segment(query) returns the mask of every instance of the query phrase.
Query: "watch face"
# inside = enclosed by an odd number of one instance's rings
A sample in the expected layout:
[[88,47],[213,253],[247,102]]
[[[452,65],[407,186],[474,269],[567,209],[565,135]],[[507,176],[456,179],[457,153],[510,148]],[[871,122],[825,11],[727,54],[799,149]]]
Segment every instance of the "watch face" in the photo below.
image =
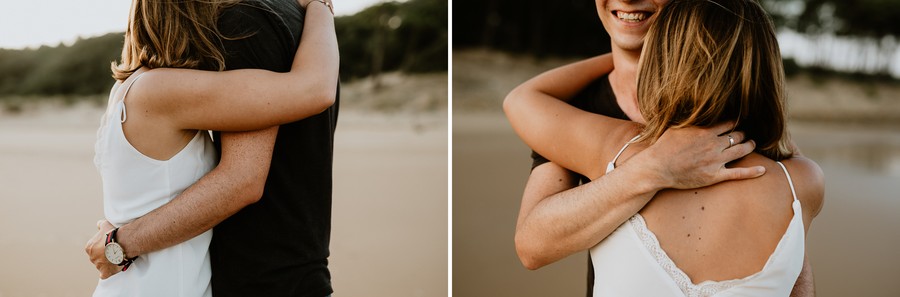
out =
[[124,261],[124,253],[122,248],[118,243],[113,242],[105,245],[105,255],[107,259],[110,263],[118,265]]

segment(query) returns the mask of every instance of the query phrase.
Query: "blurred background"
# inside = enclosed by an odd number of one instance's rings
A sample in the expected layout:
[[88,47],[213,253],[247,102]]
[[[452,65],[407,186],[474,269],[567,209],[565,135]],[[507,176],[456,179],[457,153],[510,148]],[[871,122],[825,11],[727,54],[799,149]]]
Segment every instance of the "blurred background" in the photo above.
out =
[[[804,154],[820,164],[826,176],[826,203],[808,234],[808,254],[813,266],[818,296],[900,296],[900,237],[894,229],[900,225],[900,141],[900,25],[900,1],[894,0],[763,0],[763,4],[775,19],[786,69],[790,130]],[[455,0],[454,4],[453,70],[453,290],[456,296],[584,296],[587,256],[585,251],[533,272],[525,269],[516,256],[513,239],[519,203],[531,165],[530,151],[513,132],[502,113],[501,101],[512,88],[543,71],[591,56],[609,52],[609,39],[597,16],[593,0],[532,1],[528,0]]]
[[[336,27],[341,53],[341,114],[335,141],[333,222],[330,264],[336,296],[444,296],[447,290],[447,235],[448,9],[446,0],[408,0],[404,1],[336,0]],[[95,134],[113,80],[108,65],[119,58],[131,1],[111,0],[85,1],[48,0],[44,1],[0,1],[0,252],[0,297],[25,296],[90,296],[98,277],[83,251],[84,244],[96,231],[95,222],[102,217],[101,182],[92,162]]]

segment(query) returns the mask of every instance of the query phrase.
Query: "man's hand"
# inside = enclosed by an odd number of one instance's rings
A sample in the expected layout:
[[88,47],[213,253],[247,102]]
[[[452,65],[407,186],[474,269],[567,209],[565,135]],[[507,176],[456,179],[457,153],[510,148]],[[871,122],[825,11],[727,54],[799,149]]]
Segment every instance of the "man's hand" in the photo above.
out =
[[98,232],[86,243],[85,251],[89,257],[90,261],[94,264],[96,269],[100,272],[100,278],[105,279],[121,271],[121,267],[111,263],[106,259],[105,252],[105,246],[106,234],[115,228],[112,224],[105,220],[97,221]]
[[[765,167],[757,166],[745,168],[725,168],[726,163],[742,158],[754,150],[756,144],[752,140],[745,142],[745,133],[737,131],[731,132],[734,124],[729,122],[706,128],[689,127],[668,129],[655,143],[642,152],[636,155],[631,162],[639,163],[650,171],[658,184],[662,188],[689,189],[703,187],[729,180],[735,180],[759,177],[765,173]],[[733,141],[733,145],[729,138],[729,134]]]

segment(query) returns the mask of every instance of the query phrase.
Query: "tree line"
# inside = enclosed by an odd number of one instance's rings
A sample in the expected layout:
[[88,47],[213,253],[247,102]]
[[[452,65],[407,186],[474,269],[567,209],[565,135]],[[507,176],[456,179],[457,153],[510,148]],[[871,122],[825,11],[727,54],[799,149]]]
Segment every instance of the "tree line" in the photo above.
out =
[[816,73],[834,74],[836,67],[834,60],[841,60],[844,65],[840,67],[847,77],[865,80],[877,79],[882,80],[892,80],[890,69],[893,57],[900,54],[900,27],[896,23],[900,16],[900,0],[766,0],[762,3],[767,7],[778,26],[801,33],[812,43],[815,50],[806,54],[813,60],[806,70]]
[[[404,2],[387,2],[378,4],[353,15],[336,17],[335,22],[341,56],[341,77],[344,81],[387,71],[424,72],[447,70],[448,30],[447,2],[443,0],[411,0]],[[36,49],[13,50],[0,48],[0,96],[93,95],[107,93],[114,82],[111,77],[110,62],[119,60],[123,43],[123,33],[111,33],[102,36],[76,40],[72,45],[42,46]]]
[[[597,15],[595,1],[583,0],[455,0],[454,5],[454,49],[486,48],[537,56],[585,57],[609,52],[609,38]],[[815,51],[807,54],[817,57],[817,64],[812,65],[814,70],[829,71],[827,65],[841,45],[829,43],[831,39],[818,37],[826,34],[835,35],[839,38],[874,50],[868,51],[848,51],[850,55],[859,55],[862,62],[855,68],[847,71],[886,77],[892,57],[898,52],[900,28],[895,22],[900,19],[900,0],[760,0],[780,29],[789,29],[808,36],[816,42]],[[788,71],[801,71],[794,61],[786,60]]]

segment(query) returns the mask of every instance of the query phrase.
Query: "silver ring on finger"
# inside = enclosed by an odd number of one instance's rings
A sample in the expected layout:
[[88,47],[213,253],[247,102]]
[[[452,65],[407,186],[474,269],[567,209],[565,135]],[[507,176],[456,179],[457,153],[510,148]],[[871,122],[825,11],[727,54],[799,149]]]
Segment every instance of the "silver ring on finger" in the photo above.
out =
[[735,145],[735,141],[733,136],[730,134],[726,135],[728,136],[729,145],[728,148],[730,148],[734,146]]

